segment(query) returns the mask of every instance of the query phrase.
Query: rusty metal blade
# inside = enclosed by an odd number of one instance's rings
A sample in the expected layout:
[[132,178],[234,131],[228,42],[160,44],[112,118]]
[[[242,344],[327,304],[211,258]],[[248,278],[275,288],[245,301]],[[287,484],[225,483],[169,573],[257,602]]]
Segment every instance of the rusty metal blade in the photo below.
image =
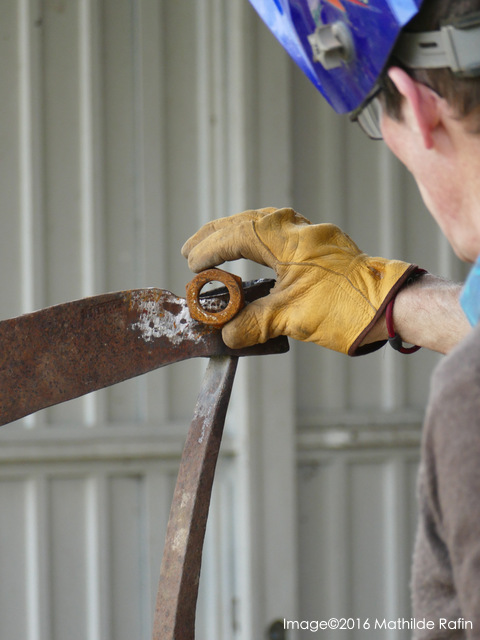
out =
[[225,356],[212,358],[209,363],[195,409],[194,415],[184,448],[171,508],[161,569],[154,621],[153,640],[193,640],[195,635],[195,616],[204,537],[216,464],[222,436],[225,418],[238,359],[234,357]]
[[[0,426],[49,406],[72,399],[172,363],[195,357],[205,357],[221,355],[259,355],[263,353],[281,353],[288,350],[287,338],[279,339],[245,350],[229,350],[223,342],[220,330],[200,323],[191,319],[185,300],[165,290],[152,288],[111,293],[62,304],[33,313],[0,322]],[[261,282],[248,286],[248,299],[254,299],[266,294],[271,286]]]

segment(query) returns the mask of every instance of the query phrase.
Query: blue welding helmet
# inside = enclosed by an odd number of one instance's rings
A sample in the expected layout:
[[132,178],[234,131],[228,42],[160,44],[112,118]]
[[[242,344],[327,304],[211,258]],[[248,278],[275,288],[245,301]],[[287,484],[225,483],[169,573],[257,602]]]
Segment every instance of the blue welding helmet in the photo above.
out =
[[339,113],[351,112],[363,104],[374,88],[402,29],[418,12],[423,0],[249,0],[257,12],[284,48],[335,110]]

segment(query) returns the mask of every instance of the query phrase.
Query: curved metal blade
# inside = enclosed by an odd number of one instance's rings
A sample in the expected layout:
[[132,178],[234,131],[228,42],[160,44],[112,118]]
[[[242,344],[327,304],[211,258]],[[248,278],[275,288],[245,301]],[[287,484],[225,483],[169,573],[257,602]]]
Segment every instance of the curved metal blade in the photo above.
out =
[[[285,338],[240,351],[228,349],[221,339],[221,331],[195,321],[190,316],[185,299],[161,289],[152,288],[111,293],[62,304],[29,314],[0,322],[0,426],[49,406],[72,399],[172,363],[195,357],[206,357],[220,355],[251,355],[286,352],[289,346]],[[262,282],[249,287],[249,299],[256,299],[269,291]]]

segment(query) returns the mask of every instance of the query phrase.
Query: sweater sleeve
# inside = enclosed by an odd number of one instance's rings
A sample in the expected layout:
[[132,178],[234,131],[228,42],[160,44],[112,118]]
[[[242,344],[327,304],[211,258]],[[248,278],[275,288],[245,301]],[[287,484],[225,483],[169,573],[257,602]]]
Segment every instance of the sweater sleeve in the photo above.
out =
[[430,578],[424,579],[427,590],[431,588],[431,597],[437,600],[437,608],[433,602],[431,609],[441,618],[456,615],[470,623],[459,637],[480,640],[480,330],[475,329],[461,346],[442,362],[433,379],[431,396],[425,424],[423,455],[423,483],[421,515],[430,559]]

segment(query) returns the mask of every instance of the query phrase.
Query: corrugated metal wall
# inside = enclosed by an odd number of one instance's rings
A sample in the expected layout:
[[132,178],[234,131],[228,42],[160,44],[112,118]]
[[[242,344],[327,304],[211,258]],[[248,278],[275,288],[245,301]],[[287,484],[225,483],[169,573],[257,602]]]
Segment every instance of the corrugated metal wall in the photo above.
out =
[[[183,242],[202,222],[250,207],[292,205],[315,222],[332,221],[343,227],[365,251],[412,260],[444,275],[461,276],[461,270],[419,202],[413,184],[381,145],[366,142],[355,128],[329,111],[261,24],[245,0],[0,0],[0,316],[4,318],[67,300],[112,290],[159,285],[180,294],[191,275],[178,252]],[[405,615],[408,610],[408,569],[414,519],[414,480],[421,418],[434,356],[423,352],[409,359],[387,351],[354,361],[311,345],[294,344],[291,356],[241,363],[232,402],[207,537],[199,607],[198,638],[259,638],[273,619]],[[0,637],[35,640],[148,638],[169,503],[179,456],[205,364],[190,361],[43,412],[3,429],[0,435]],[[247,278],[265,274],[253,265],[239,264],[233,269]]]

